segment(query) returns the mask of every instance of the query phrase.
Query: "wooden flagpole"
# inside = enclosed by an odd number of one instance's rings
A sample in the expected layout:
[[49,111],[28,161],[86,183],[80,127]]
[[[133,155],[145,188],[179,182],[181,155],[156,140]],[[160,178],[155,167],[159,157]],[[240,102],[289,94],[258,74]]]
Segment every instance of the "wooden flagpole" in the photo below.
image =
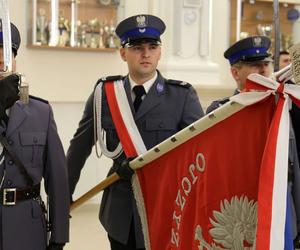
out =
[[274,72],[277,72],[279,69],[279,64],[280,46],[280,32],[279,13],[279,2],[278,0],[274,0],[273,3],[273,19],[275,30],[275,37],[274,47],[275,45],[274,54]]
[[121,178],[119,176],[117,173],[114,173],[108,177],[104,180],[98,184],[71,204],[70,208],[70,212],[71,211],[78,207],[96,195],[101,191]]

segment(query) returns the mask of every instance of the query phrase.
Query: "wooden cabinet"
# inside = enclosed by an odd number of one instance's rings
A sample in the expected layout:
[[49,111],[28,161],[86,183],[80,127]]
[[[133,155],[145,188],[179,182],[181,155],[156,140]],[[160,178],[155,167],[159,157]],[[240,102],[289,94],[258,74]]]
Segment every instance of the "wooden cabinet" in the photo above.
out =
[[[240,38],[244,38],[248,36],[255,35],[266,35],[270,37],[273,43],[274,41],[274,35],[273,12],[273,1],[269,0],[255,0],[251,1],[247,0],[242,1],[241,9]],[[294,11],[294,4],[296,3],[300,4],[299,0],[298,1],[294,0],[295,1],[279,1],[279,10],[280,25],[281,37],[281,50],[286,50],[293,44],[292,37],[292,32],[293,22],[288,19],[288,12],[292,10]],[[231,18],[230,22],[231,26],[230,35],[230,44],[234,43],[237,39],[236,37],[237,21],[237,0],[231,0]]]
[[117,23],[117,12],[119,4],[119,0],[29,0],[27,8],[28,14],[28,47],[32,48],[78,50],[103,51],[115,51],[119,46],[119,42],[115,34],[115,27]]

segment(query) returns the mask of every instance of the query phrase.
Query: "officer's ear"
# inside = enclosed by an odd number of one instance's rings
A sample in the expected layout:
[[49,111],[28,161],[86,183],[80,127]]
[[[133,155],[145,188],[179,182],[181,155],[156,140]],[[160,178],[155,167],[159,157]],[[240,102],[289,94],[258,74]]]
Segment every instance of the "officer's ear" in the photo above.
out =
[[162,59],[161,58],[161,49],[159,47],[160,52],[158,60]]
[[234,79],[237,81],[240,79],[239,73],[241,68],[241,65],[237,64],[235,64],[231,66],[231,73]]
[[119,51],[120,53],[120,55],[124,62],[125,61],[126,62],[127,61],[126,58],[126,49],[123,47],[121,47]]

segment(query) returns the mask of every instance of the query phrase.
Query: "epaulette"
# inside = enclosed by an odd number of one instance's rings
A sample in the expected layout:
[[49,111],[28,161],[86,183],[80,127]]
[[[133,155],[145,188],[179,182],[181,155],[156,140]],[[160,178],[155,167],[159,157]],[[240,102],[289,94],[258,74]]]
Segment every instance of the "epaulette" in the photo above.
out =
[[187,88],[191,87],[191,84],[187,83],[187,82],[175,80],[169,79],[166,81],[168,84],[176,85],[174,86],[179,86]]
[[220,104],[222,105],[226,103],[230,100],[229,97],[225,97],[225,98],[218,100],[219,104]]
[[123,76],[121,75],[117,75],[113,76],[109,76],[103,77],[98,79],[97,83],[95,85],[95,89],[100,82],[104,83],[102,82],[113,81],[122,80],[123,78]]
[[35,100],[43,102],[47,104],[48,104],[50,103],[46,100],[39,97],[34,96],[30,95],[29,96],[30,98]]
[[123,78],[123,76],[121,75],[117,75],[113,76],[108,76],[100,78],[99,80],[103,82],[112,81],[122,80]]

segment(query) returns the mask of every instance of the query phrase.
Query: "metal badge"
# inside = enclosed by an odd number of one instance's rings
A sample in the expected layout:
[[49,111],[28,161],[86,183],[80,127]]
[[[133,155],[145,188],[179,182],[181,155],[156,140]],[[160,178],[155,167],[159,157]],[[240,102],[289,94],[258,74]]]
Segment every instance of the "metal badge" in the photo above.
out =
[[137,27],[142,28],[146,27],[146,17],[141,15],[136,17]]
[[141,33],[145,33],[146,29],[147,28],[141,28],[143,29],[139,29],[140,34]]
[[261,47],[262,45],[262,41],[261,37],[254,37],[253,40],[253,46],[256,47]]
[[158,83],[156,87],[158,93],[160,93],[164,91],[164,87],[163,84],[159,83]]

